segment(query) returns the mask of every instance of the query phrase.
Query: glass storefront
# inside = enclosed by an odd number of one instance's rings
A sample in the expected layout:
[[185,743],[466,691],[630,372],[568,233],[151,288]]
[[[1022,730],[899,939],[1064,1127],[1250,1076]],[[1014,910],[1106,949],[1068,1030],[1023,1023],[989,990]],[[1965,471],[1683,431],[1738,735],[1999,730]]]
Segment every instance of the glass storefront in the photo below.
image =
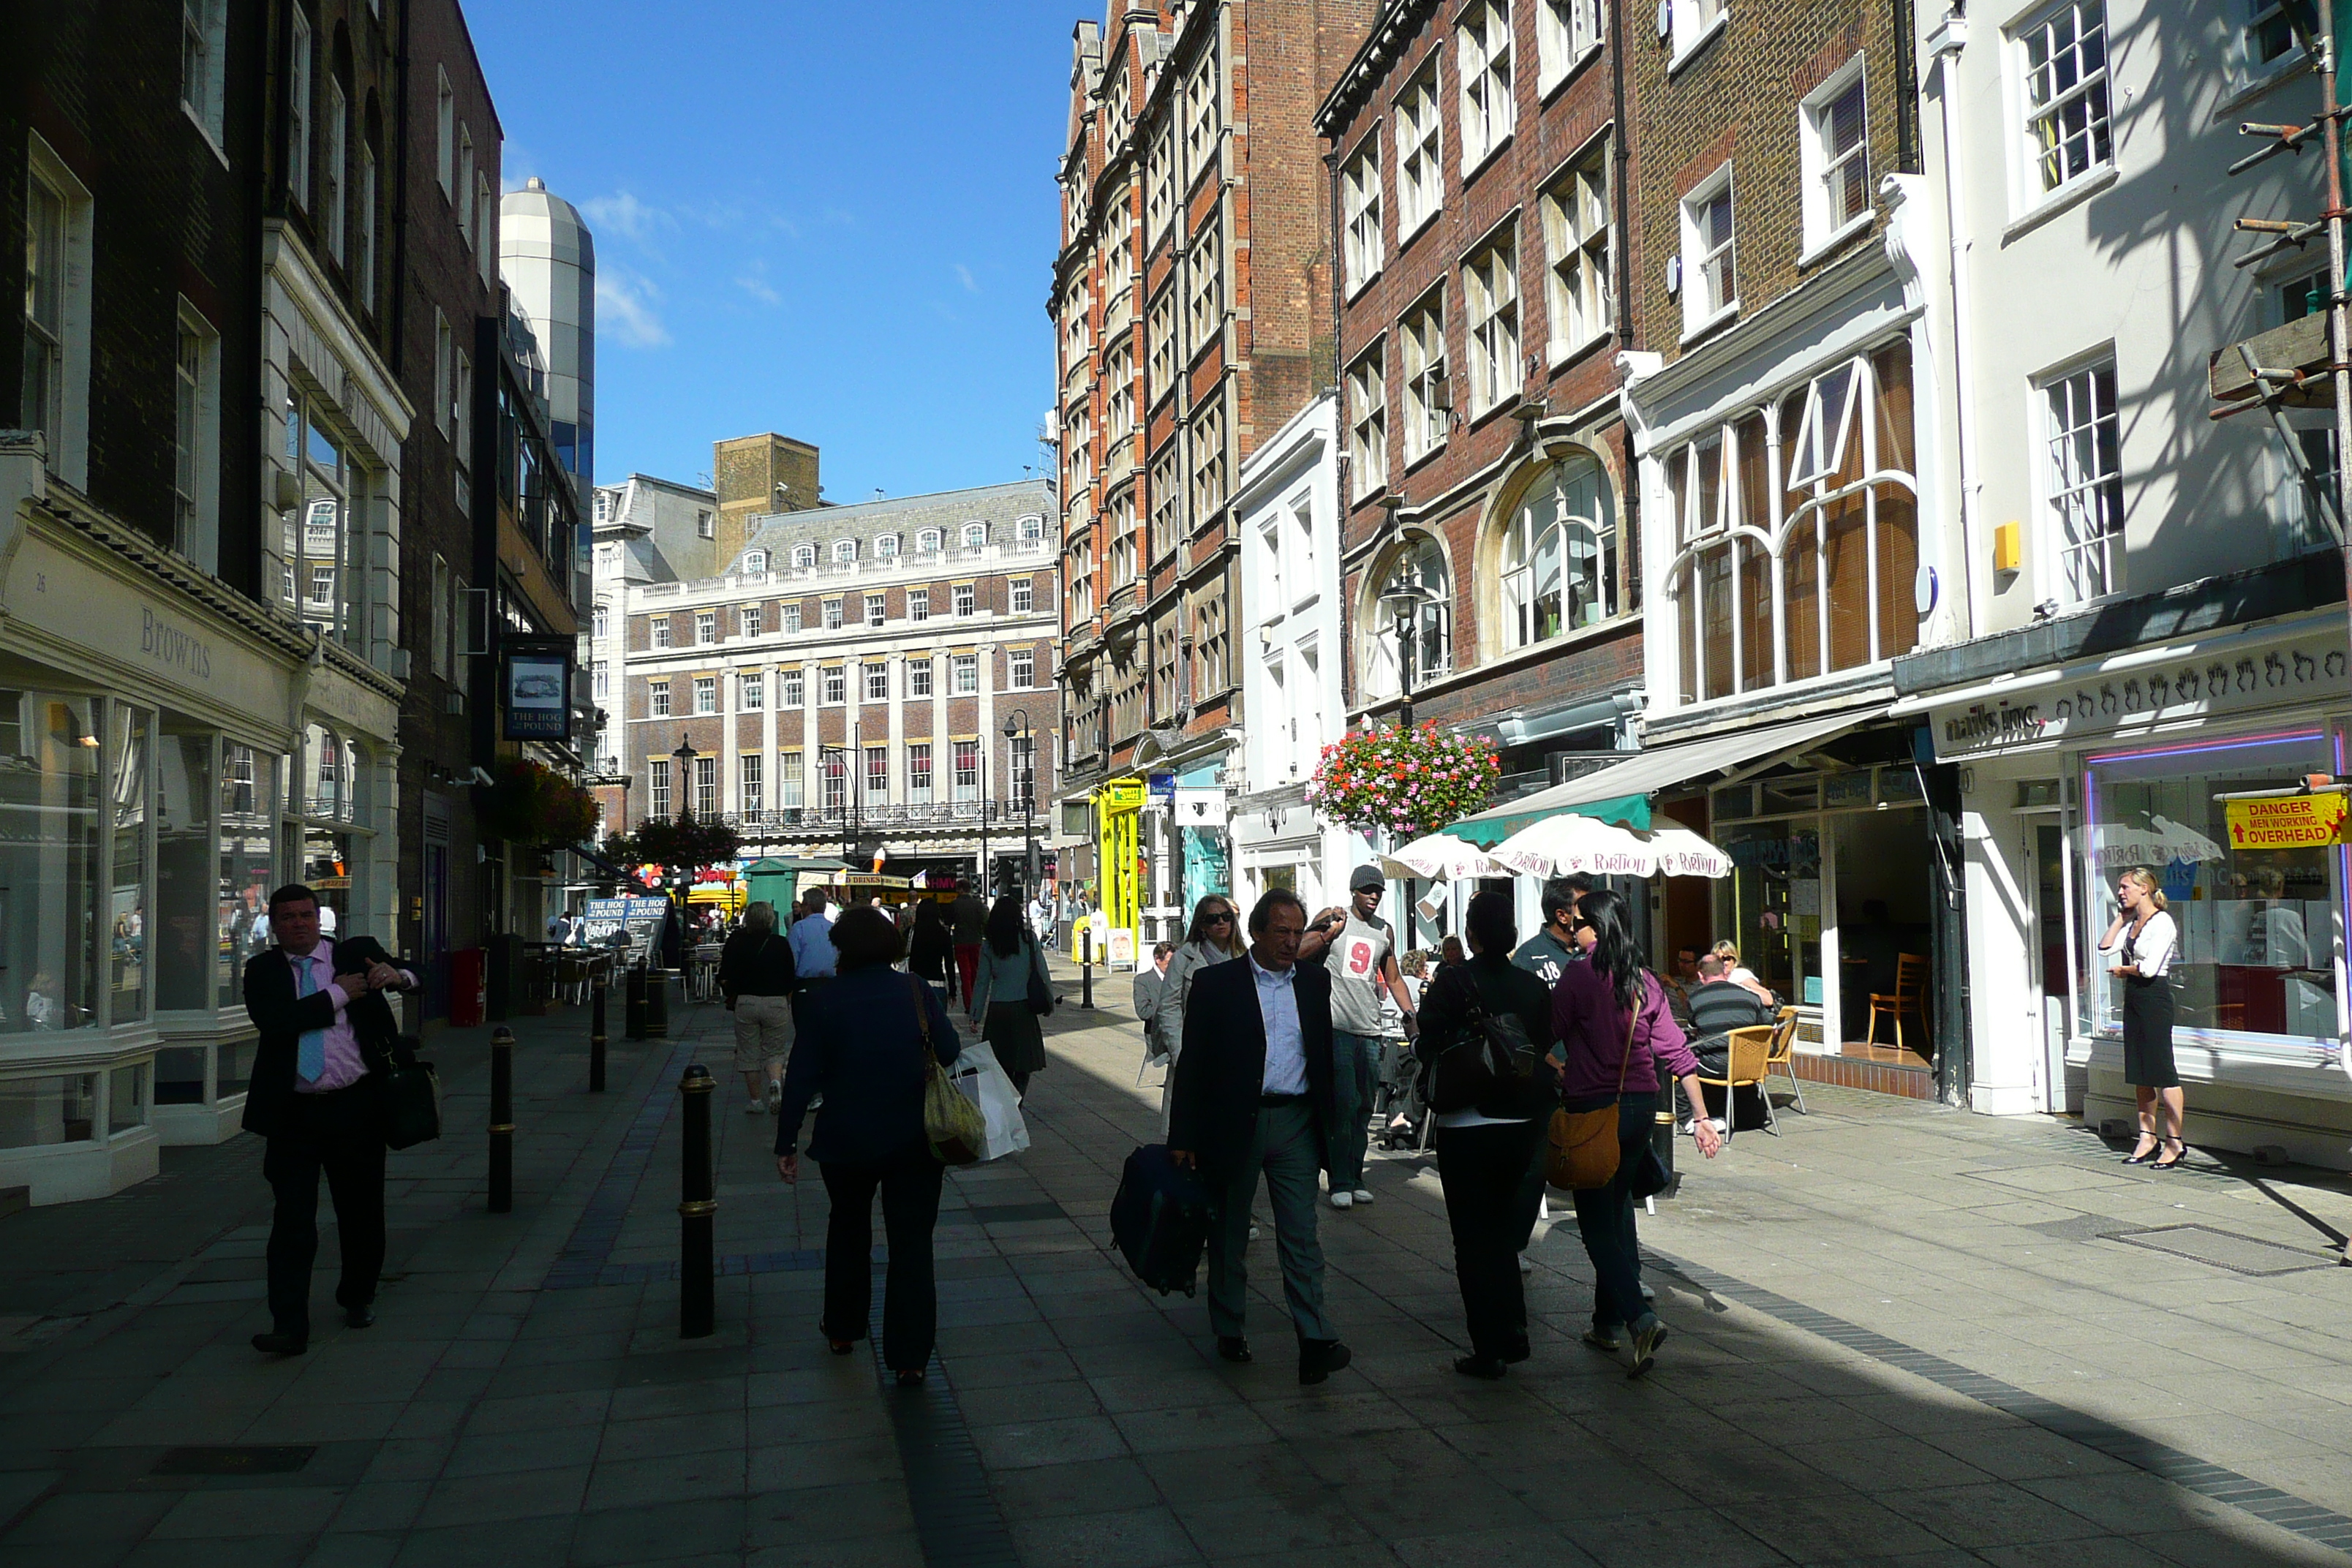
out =
[[242,970],[246,961],[270,944],[266,902],[271,888],[272,849],[278,816],[278,765],[247,744],[225,742],[220,766],[217,1005],[225,1009],[240,1004]]
[[0,1079],[0,1150],[39,1147],[92,1140],[97,1112],[97,1074],[71,1073],[23,1079]]
[[2316,726],[2239,739],[2090,753],[2082,760],[2082,809],[2089,851],[2084,858],[2085,918],[2079,923],[2080,1027],[2085,1034],[2120,1036],[2120,984],[2107,974],[2114,958],[2096,952],[2096,940],[2116,915],[2116,878],[2129,867],[2147,866],[2158,876],[2181,939],[2172,968],[2178,1037],[2289,1052],[2298,1058],[2334,1049],[2339,1037],[2338,969],[2342,941],[2342,849],[2323,846],[2245,850],[2233,847],[2223,795],[2296,786],[2306,775],[2341,772],[2335,737]]
[[0,1034],[79,1029],[97,1020],[99,1005],[94,934],[100,853],[100,742],[91,698],[0,688]]
[[146,1017],[148,788],[152,717],[146,710],[118,702],[111,703],[108,758],[112,811],[109,907],[110,1020],[117,1024]]

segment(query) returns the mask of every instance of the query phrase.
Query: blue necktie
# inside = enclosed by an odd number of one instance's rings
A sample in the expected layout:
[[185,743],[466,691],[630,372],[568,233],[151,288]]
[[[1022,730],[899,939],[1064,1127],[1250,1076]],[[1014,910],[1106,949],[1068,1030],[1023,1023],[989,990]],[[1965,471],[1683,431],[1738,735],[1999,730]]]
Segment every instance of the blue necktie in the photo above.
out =
[[[298,1075],[303,1082],[315,1082],[322,1077],[326,1063],[326,1029],[312,1029],[300,1035],[297,1068]],[[313,966],[317,961],[315,954],[296,959],[298,997],[307,997],[317,993],[320,988],[315,981]]]

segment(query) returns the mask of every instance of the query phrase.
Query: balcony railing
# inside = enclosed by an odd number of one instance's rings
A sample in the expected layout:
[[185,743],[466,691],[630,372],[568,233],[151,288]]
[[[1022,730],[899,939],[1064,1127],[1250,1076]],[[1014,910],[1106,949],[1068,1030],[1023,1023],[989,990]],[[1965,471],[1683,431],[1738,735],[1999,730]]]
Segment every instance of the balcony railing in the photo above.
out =
[[976,565],[997,560],[1027,560],[1048,552],[1048,542],[1044,537],[973,546],[954,545],[932,551],[913,550],[888,556],[869,556],[849,563],[824,561],[813,566],[772,565],[766,572],[740,573],[711,579],[646,584],[635,590],[639,599],[654,599],[689,595],[714,595],[722,598],[742,590],[768,588],[779,584],[824,580],[885,576],[902,572],[926,573]]
[[[984,803],[979,800],[905,804],[866,805],[862,807],[812,806],[751,813],[723,814],[720,819],[742,836],[756,842],[762,834],[779,836],[797,834],[835,835],[857,827],[948,830],[976,829],[982,825],[1020,826],[1024,819],[1019,803],[992,797]],[[1039,817],[1034,808],[1026,817],[1033,825]]]

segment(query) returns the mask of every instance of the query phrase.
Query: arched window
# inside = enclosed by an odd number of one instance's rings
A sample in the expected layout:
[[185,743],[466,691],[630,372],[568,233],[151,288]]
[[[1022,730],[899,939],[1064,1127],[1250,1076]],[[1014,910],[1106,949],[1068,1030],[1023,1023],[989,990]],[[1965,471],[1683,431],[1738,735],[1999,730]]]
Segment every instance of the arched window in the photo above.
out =
[[987,542],[987,523],[981,521],[964,523],[961,531],[961,542],[964,549],[975,549],[983,547]]
[[895,560],[899,554],[900,538],[895,534],[886,534],[877,537],[874,542],[874,554],[877,560]]
[[1674,605],[1682,700],[1696,702],[1879,663],[1908,652],[1917,641],[1916,575],[1918,552],[1909,344],[1899,338],[1823,370],[1771,402],[1744,410],[1662,459],[1679,549],[1666,578]]
[[934,528],[921,531],[918,535],[917,549],[919,553],[929,554],[939,552],[942,547],[943,535],[940,530]]
[[746,574],[763,574],[767,571],[767,553],[763,551],[752,551],[745,554],[742,570]]
[[1618,547],[1613,508],[1605,475],[1596,458],[1580,453],[1541,473],[1524,494],[1506,525],[1500,560],[1505,647],[1521,648],[1576,628],[1598,624],[1616,614]]
[[[1398,694],[1401,652],[1415,691],[1451,670],[1451,585],[1444,557],[1434,540],[1422,536],[1410,539],[1375,580],[1377,584],[1362,622],[1369,645],[1367,664],[1376,696]],[[1389,596],[1406,591],[1418,595],[1419,607],[1402,616]]]
[[856,540],[845,539],[834,542],[832,558],[835,563],[853,563],[857,558],[857,545]]

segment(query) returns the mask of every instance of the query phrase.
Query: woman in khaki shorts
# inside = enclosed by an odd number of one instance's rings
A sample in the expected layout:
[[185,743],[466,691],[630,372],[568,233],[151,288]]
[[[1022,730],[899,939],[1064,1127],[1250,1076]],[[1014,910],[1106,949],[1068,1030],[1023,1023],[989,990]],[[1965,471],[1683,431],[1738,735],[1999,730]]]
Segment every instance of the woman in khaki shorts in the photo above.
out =
[[788,998],[798,984],[789,941],[777,931],[773,904],[762,900],[748,906],[741,928],[725,942],[717,980],[735,1021],[735,1066],[743,1075],[747,1094],[746,1115],[772,1111],[781,1101],[782,1076],[793,1042],[793,1024]]

